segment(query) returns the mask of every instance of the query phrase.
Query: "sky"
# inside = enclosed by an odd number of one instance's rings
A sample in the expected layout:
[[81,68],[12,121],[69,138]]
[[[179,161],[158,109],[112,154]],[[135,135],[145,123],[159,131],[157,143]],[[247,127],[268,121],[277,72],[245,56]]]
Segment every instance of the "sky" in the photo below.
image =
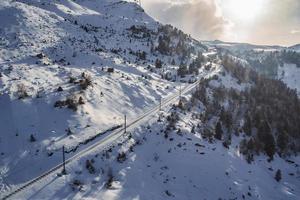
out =
[[266,45],[276,45],[289,46],[300,43],[300,0],[142,0],[142,5],[148,14],[165,24],[171,24],[181,29],[195,38],[201,40],[221,40],[231,42],[241,42]]

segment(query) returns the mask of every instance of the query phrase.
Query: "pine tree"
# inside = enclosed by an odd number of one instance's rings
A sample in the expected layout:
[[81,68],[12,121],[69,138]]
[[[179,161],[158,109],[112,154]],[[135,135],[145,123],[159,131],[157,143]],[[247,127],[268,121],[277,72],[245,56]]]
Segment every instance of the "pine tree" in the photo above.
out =
[[245,123],[244,124],[243,129],[246,134],[246,135],[251,136],[252,132],[252,124],[251,119],[249,115],[247,115],[245,119]]
[[177,65],[176,64],[174,59],[173,58],[171,64],[173,65]]
[[263,145],[264,145],[264,149],[265,153],[269,156],[272,161],[273,158],[274,153],[275,155],[275,141],[273,136],[271,132],[271,129],[269,125],[266,121],[263,121],[259,127],[258,130],[258,138]]
[[162,61],[158,59],[156,59],[155,63],[155,67],[158,68],[162,68]]
[[82,96],[80,96],[78,102],[80,105],[86,104],[85,103]]
[[222,140],[223,131],[222,128],[220,121],[219,120],[216,126],[215,134],[215,138],[219,140]]
[[286,150],[288,143],[288,135],[284,132],[280,132],[277,137],[277,145],[281,152],[284,152]]
[[275,177],[275,179],[278,183],[282,178],[281,170],[279,168],[276,172]]
[[36,140],[36,139],[32,133],[30,136],[30,142],[35,142]]
[[182,63],[181,63],[177,72],[178,76],[181,76],[182,77],[186,75],[187,73],[188,75],[188,70],[186,65]]

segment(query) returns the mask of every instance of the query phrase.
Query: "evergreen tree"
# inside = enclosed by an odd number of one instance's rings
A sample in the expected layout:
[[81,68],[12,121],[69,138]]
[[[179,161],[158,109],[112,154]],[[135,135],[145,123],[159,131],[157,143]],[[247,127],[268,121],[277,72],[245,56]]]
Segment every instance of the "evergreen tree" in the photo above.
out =
[[275,177],[275,179],[278,183],[282,178],[281,170],[279,168],[276,172]]
[[284,132],[280,132],[277,137],[277,145],[281,152],[281,153],[285,151],[287,147],[288,143],[288,134],[287,136],[286,132],[282,131]]
[[219,120],[216,126],[215,134],[215,138],[219,140],[222,140],[223,130],[222,131],[222,126]]
[[252,126],[251,119],[249,115],[247,115],[245,119],[245,122],[243,126],[243,129],[246,134],[246,135],[251,136],[252,132]]
[[36,139],[32,133],[30,136],[30,142],[35,142],[36,140]]
[[158,68],[162,68],[162,61],[158,59],[156,59],[155,63],[155,67]]
[[182,63],[181,63],[177,71],[178,76],[181,76],[182,77],[186,75],[187,73],[188,75],[188,70],[186,65]]

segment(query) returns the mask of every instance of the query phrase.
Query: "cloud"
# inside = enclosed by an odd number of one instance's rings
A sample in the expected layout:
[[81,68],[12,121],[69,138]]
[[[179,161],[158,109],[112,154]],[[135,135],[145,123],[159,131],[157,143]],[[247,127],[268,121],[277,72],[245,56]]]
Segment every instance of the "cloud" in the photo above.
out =
[[300,0],[284,0],[286,1],[269,0],[267,5],[265,9],[264,15],[257,21],[252,28],[250,33],[251,37],[249,38],[250,42],[253,42],[261,44],[267,44],[292,45],[300,42],[300,36],[299,32],[300,24]]
[[300,34],[300,30],[291,30],[291,32],[289,33],[294,34]]
[[146,1],[145,6],[148,13],[156,18],[161,22],[171,24],[181,29],[190,34],[194,37],[198,39],[214,39],[219,38],[226,34],[226,30],[230,27],[231,23],[227,20],[220,14],[220,10],[217,4],[214,0],[192,0],[170,1],[166,0],[162,1],[157,1]]
[[[300,0],[286,0],[282,1],[276,0],[262,0],[264,6],[262,9],[260,14],[251,22],[243,22],[243,20],[237,16],[233,17],[230,10],[226,10],[226,6],[228,6],[228,2],[224,0],[143,0],[143,6],[149,14],[158,20],[164,23],[173,25],[181,29],[185,32],[191,34],[194,38],[202,40],[210,40],[219,39],[227,41],[244,42],[259,44],[275,44],[288,46],[300,42]],[[247,2],[252,0],[243,0]]]

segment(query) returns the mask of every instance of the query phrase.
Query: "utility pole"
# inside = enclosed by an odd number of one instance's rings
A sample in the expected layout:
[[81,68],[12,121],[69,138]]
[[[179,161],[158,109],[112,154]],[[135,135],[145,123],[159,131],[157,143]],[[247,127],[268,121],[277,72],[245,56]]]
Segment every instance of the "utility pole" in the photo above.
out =
[[62,149],[63,157],[63,167],[62,174],[66,175],[64,174],[66,174],[65,161],[65,148],[63,145]]
[[126,122],[126,115],[124,115],[124,133],[126,133],[126,125],[127,127]]
[[162,98],[160,98],[160,100],[159,111],[161,111],[162,107]]
[[179,96],[180,101],[181,99],[181,85],[180,83]]

